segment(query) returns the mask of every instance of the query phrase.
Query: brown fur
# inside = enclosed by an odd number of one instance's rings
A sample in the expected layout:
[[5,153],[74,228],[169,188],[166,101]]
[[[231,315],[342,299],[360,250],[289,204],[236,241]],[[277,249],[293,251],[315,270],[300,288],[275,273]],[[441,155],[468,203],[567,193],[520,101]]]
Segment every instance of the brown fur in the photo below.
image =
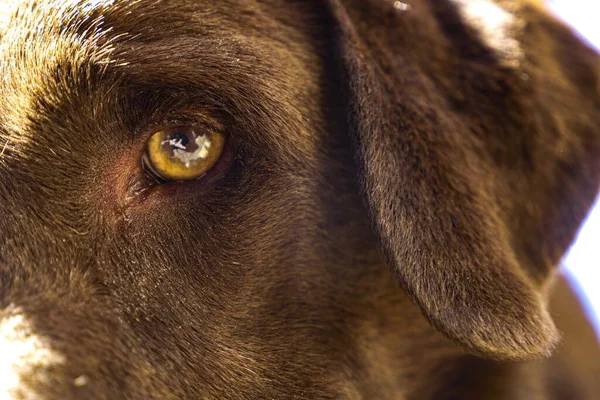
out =
[[[50,8],[45,2],[23,1],[2,29],[0,107],[0,307],[18,306],[33,319],[34,327],[68,360],[25,382],[44,399],[269,399],[274,398],[317,399],[597,399],[600,352],[597,342],[566,282],[554,270],[598,192],[600,171],[600,89],[598,56],[534,2],[513,3],[525,24],[520,40],[525,56],[518,67],[504,65],[463,20],[450,1],[415,0],[404,14],[386,0],[244,1],[143,0],[93,8],[81,1]],[[227,133],[234,158],[229,169],[213,179],[148,188],[139,166],[144,144],[157,125],[182,122],[215,124]],[[88,382],[80,387],[73,381],[83,374]],[[552,356],[562,331],[565,339]]]

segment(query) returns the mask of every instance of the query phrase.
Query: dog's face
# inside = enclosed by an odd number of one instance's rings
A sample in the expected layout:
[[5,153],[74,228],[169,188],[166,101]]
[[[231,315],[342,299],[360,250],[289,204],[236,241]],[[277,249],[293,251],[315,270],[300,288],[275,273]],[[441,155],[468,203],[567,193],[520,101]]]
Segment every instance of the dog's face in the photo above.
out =
[[[543,289],[551,268],[569,243],[597,189],[599,139],[596,131],[598,100],[596,71],[590,66],[591,52],[576,43],[580,65],[573,75],[553,56],[536,49],[527,71],[504,65],[466,30],[447,31],[459,9],[439,3],[415,2],[406,16],[385,0],[365,6],[330,2],[176,1],[89,1],[23,2],[7,14],[1,43],[0,166],[0,301],[4,338],[18,349],[5,390],[16,398],[335,398],[426,390],[427,375],[443,361],[465,354],[461,347],[490,357],[518,359],[547,353],[555,341],[554,327],[544,308]],[[156,159],[174,156],[178,149],[190,154],[204,150],[212,161],[192,178],[163,172]],[[182,131],[188,139],[218,137],[224,145],[179,149]],[[399,37],[410,31],[415,42],[379,37],[384,26]],[[529,39],[556,40],[547,30],[535,28]],[[180,157],[178,168],[188,171],[196,167]],[[166,139],[152,147],[153,137],[162,133]],[[552,25],[559,37],[571,35]],[[377,29],[370,19],[385,21]]]
[[[331,390],[332,383],[343,378],[342,370],[331,377],[317,377],[312,371],[335,370],[351,340],[337,333],[348,331],[361,274],[366,274],[369,230],[366,213],[358,210],[356,178],[348,176],[347,144],[338,140],[337,110],[323,58],[328,39],[308,40],[309,35],[327,39],[324,18],[310,10],[317,6],[297,4],[282,15],[274,5],[176,1],[91,6],[74,2],[61,7],[23,7],[25,15],[14,20],[6,39],[3,120],[7,142],[2,165],[2,256],[5,317],[22,314],[57,357],[54,362],[42,363],[40,376],[19,371],[23,386],[57,399],[71,396],[115,399],[125,395],[141,398],[221,398],[276,398],[296,392],[307,398]],[[199,180],[157,184],[141,166],[153,133],[176,126],[225,135],[226,145],[215,166]],[[297,14],[315,16],[313,21],[294,21]],[[339,282],[346,274],[354,278]]]

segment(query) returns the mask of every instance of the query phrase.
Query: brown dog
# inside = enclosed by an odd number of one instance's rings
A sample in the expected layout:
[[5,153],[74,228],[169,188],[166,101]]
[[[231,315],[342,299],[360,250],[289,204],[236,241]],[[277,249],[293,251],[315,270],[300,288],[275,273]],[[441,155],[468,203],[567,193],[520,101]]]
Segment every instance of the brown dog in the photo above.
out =
[[598,191],[600,171],[600,58],[533,1],[449,0],[297,0],[218,1],[190,0],[26,0],[4,2],[1,39],[0,138],[0,395],[1,399],[599,399],[600,353],[595,336],[565,281],[552,275]]

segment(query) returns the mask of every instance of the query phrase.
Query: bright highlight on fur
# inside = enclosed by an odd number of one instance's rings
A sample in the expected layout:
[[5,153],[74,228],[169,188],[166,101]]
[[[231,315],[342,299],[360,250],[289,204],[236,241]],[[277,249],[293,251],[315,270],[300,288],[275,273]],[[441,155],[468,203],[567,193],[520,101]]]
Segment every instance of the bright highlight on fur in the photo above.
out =
[[523,51],[518,40],[515,37],[519,30],[519,21],[517,17],[504,9],[490,0],[452,0],[458,7],[466,23],[478,32],[484,44],[493,50],[507,66],[518,67],[523,56]]
[[30,323],[21,310],[13,305],[11,305],[0,313],[0,353],[2,357],[0,361],[0,400],[10,400],[15,398],[38,399],[37,394],[27,386],[25,379],[43,379],[44,370],[55,365],[64,363],[65,357],[50,348],[46,339],[35,334]]
[[[20,73],[11,74],[11,78],[3,81],[0,90],[5,98],[0,107],[0,114],[4,115],[0,123],[0,153],[5,154],[7,150],[12,150],[32,139],[22,133],[31,120],[31,116],[40,112],[38,101],[41,95],[49,104],[55,105],[60,101],[60,96],[49,97],[42,94],[45,88],[55,86],[58,93],[65,93],[70,90],[64,84],[70,80],[82,80],[91,66],[110,64],[113,47],[109,40],[104,39],[108,29],[104,27],[100,14],[102,10],[112,5],[114,0],[55,0],[38,3],[34,0],[0,1],[0,74],[5,77],[9,75],[8,71],[15,67]],[[16,26],[11,25],[13,16],[17,10],[24,16],[27,23]],[[70,71],[68,77],[58,81],[54,77],[55,71],[60,70]],[[67,65],[61,57],[66,53],[72,54],[72,58]],[[14,58],[15,65],[11,65],[4,60]],[[50,36],[56,36],[59,40],[47,41]],[[27,36],[27,32],[37,32],[32,36]],[[27,87],[25,91],[18,88]],[[28,71],[36,71],[32,75]]]

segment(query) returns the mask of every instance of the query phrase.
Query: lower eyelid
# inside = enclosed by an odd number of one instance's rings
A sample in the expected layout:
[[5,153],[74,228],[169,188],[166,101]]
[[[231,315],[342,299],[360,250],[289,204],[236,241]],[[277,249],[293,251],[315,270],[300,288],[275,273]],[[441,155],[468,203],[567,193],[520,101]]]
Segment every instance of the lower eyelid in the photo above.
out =
[[219,180],[225,176],[234,160],[234,150],[229,140],[225,140],[220,158],[216,162],[214,166],[201,176],[194,180],[182,181],[167,181],[157,182],[156,178],[150,177],[141,168],[136,179],[143,184],[132,184],[131,186],[137,193],[130,193],[135,202],[144,202],[153,197],[163,195],[175,196],[180,195],[185,195],[200,196],[204,192],[211,189]]

